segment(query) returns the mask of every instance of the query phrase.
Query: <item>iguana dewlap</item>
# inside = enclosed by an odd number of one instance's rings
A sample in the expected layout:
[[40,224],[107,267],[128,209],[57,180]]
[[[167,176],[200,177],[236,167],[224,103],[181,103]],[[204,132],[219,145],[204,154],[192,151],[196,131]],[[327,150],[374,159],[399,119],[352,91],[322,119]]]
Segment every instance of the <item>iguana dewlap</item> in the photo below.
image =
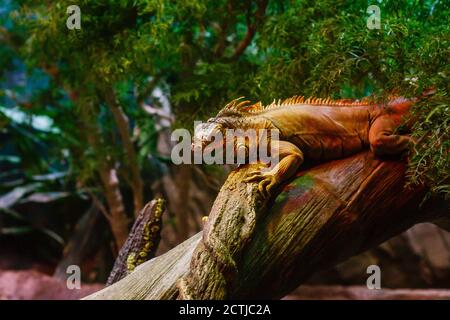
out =
[[302,97],[293,97],[282,102],[274,103],[265,107],[258,103],[252,105],[247,101],[239,102],[239,98],[229,103],[219,112],[215,118],[209,119],[204,128],[194,138],[194,143],[200,142],[204,145],[208,144],[214,132],[220,131],[224,135],[225,129],[266,129],[279,131],[279,140],[277,144],[279,159],[279,163],[270,170],[255,170],[246,178],[245,182],[259,182],[258,189],[263,195],[269,195],[273,188],[293,176],[298,170],[306,157],[315,161],[321,161],[346,157],[368,148],[378,155],[387,154],[397,154],[407,149],[412,141],[410,137],[396,134],[395,130],[401,123],[410,108],[417,99],[410,99],[398,98],[385,104],[372,104],[364,102],[343,100],[335,101],[328,99],[319,99],[311,98],[306,100]]

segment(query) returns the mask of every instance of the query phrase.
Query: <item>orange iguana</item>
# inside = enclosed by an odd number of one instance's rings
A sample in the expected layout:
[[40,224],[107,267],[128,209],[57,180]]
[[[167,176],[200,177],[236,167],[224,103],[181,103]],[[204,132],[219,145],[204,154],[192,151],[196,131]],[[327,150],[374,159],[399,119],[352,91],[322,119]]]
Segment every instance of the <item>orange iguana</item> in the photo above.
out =
[[211,143],[211,136],[220,131],[223,137],[225,129],[265,129],[270,130],[277,129],[279,133],[279,140],[277,144],[279,159],[279,163],[270,170],[256,169],[246,178],[245,182],[259,182],[258,189],[263,195],[269,195],[273,188],[293,176],[297,171],[305,158],[320,161],[340,158],[354,154],[369,147],[376,155],[389,154],[398,154],[408,148],[412,141],[409,136],[396,134],[395,130],[402,122],[402,117],[407,114],[409,109],[419,99],[396,98],[384,104],[376,104],[365,101],[337,100],[313,98],[307,98],[295,96],[282,102],[274,102],[264,108],[261,103],[252,104],[248,101],[238,101],[242,98],[234,100],[225,106],[215,117],[208,120],[194,137],[194,143],[201,143],[203,147]]

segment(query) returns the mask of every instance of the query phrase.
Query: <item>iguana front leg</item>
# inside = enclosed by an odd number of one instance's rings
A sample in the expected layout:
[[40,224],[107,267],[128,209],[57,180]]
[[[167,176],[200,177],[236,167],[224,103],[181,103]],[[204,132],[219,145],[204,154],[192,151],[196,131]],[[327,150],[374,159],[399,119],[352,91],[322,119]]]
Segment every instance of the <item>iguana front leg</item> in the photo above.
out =
[[383,116],[375,120],[371,127],[369,131],[369,139],[370,147],[373,152],[378,155],[388,154],[398,154],[408,149],[414,142],[411,137],[403,135],[399,135],[394,133],[397,126],[396,122],[389,116]]
[[279,156],[279,162],[271,169],[265,168],[261,169],[257,169],[250,173],[248,177],[244,179],[244,182],[254,182],[259,181],[258,188],[259,192],[264,196],[269,196],[274,187],[285,181],[294,175],[297,171],[299,167],[303,162],[304,158],[302,151],[295,145],[286,141],[279,141],[274,147],[278,149],[277,151]]

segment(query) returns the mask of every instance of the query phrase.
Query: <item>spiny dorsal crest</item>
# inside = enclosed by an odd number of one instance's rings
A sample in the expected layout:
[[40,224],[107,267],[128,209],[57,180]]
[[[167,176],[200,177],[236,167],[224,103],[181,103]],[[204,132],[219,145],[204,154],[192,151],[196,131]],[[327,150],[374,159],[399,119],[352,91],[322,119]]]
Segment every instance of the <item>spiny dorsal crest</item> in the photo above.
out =
[[233,114],[237,114],[254,113],[264,110],[264,108],[261,102],[260,102],[253,104],[248,100],[240,101],[245,97],[240,97],[236,99],[235,99],[230,102],[221,110],[218,112],[217,117],[225,116]]
[[366,98],[361,100],[344,99],[334,100],[330,98],[322,98],[310,97],[306,98],[303,96],[294,96],[283,100],[274,100],[271,104],[264,106],[259,102],[253,104],[248,100],[240,101],[245,97],[240,97],[231,101],[217,114],[217,117],[232,115],[239,115],[252,114],[271,109],[286,106],[302,104],[305,105],[338,106],[360,106],[369,105],[369,99]]

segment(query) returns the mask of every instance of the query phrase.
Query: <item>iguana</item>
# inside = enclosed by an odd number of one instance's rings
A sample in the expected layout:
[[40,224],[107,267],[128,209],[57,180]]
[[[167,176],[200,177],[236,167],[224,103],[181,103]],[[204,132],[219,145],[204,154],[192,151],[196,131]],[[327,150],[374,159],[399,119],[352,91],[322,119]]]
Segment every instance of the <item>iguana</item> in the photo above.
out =
[[404,98],[394,98],[386,103],[371,103],[369,99],[357,100],[337,100],[314,98],[306,98],[302,96],[295,96],[282,101],[275,102],[264,107],[260,102],[255,104],[237,99],[230,102],[213,118],[209,119],[196,133],[194,137],[194,145],[199,143],[203,146],[210,144],[212,135],[220,131],[225,136],[224,129],[256,129],[279,130],[278,152],[279,156],[279,163],[270,170],[256,169],[250,173],[244,182],[258,182],[258,190],[265,196],[269,195],[274,188],[294,175],[306,158],[315,161],[322,161],[346,157],[369,147],[377,155],[400,153],[409,147],[413,141],[410,136],[397,134],[396,129],[402,122],[402,118],[407,114],[410,108],[419,98],[408,99]]

